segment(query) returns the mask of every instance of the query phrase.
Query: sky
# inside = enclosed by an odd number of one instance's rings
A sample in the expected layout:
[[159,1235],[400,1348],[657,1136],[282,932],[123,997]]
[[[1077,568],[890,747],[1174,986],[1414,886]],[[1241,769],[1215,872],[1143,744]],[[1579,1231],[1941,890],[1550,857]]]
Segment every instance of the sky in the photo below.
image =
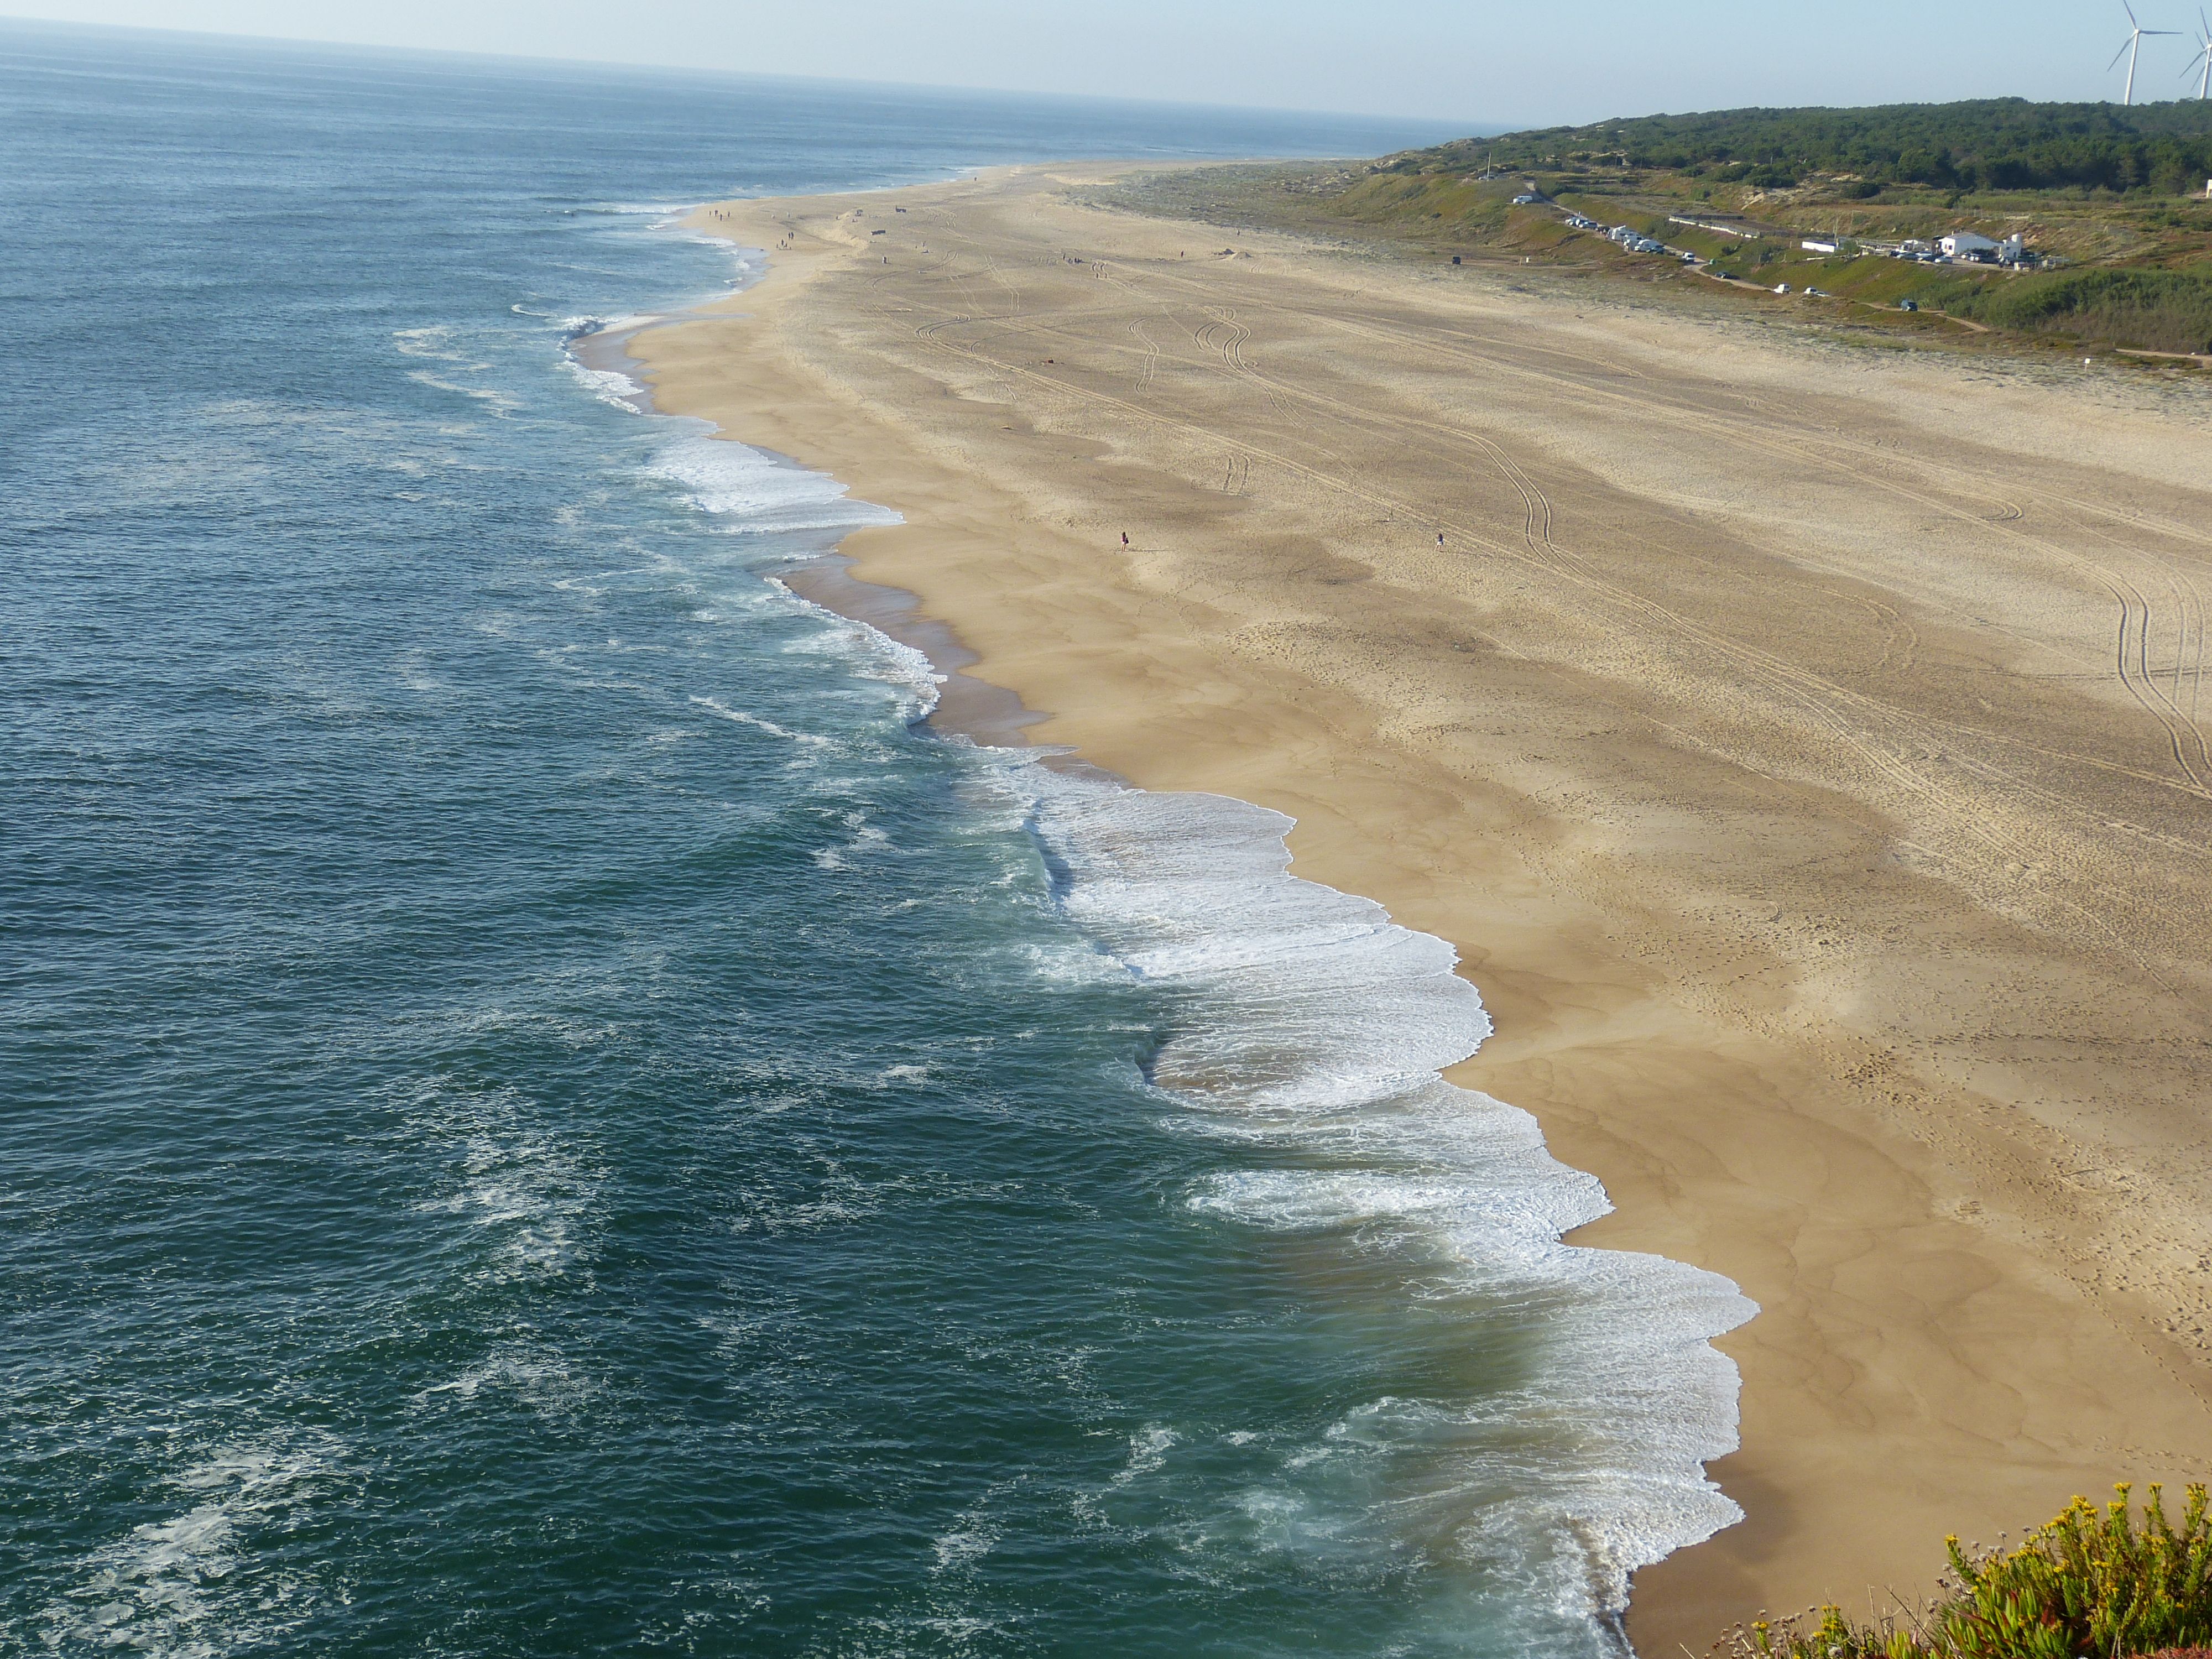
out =
[[[0,0],[0,15],[321,41],[836,78],[1346,112],[1446,121],[1489,130],[1746,105],[1856,104],[2002,95],[2080,100],[2120,98],[2124,70],[2105,68],[2129,28],[2120,0]],[[2195,39],[2146,40],[2137,100],[2180,96]],[[2145,27],[2196,30],[2196,0],[2133,0]]]

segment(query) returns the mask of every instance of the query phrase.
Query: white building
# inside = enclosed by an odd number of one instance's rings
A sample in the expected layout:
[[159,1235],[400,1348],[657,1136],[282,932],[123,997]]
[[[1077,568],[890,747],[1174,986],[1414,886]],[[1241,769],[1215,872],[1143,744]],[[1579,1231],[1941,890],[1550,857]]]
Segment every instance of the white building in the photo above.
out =
[[1959,231],[1942,237],[1938,245],[1943,255],[1954,259],[1970,259],[1993,257],[2001,245],[1996,240],[1970,231]]

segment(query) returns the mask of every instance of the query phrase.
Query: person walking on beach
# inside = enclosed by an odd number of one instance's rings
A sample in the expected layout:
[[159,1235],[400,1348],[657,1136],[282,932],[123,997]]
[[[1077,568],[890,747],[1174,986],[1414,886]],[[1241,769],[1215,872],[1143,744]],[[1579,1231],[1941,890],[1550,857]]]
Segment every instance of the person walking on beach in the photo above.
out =
[[1130,545],[1129,538],[1126,531],[1121,532],[1121,544],[1126,550]]
[[1445,545],[1446,539],[1443,532],[1439,532],[1437,538],[1437,543],[1439,549],[1443,549]]

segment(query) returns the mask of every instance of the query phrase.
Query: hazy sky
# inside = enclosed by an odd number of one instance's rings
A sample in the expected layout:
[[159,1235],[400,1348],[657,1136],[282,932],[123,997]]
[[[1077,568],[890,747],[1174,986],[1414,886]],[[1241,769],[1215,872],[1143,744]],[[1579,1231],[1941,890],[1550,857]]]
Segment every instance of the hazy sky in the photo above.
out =
[[[2120,0],[0,0],[0,15],[310,40],[909,82],[1401,115],[1503,127],[1748,104],[1860,103],[2003,94],[2075,100],[2119,97],[2122,71],[2104,69],[2128,28]],[[2146,40],[2138,99],[2179,96],[2193,40]],[[2145,27],[2196,28],[2197,0],[2136,0]]]

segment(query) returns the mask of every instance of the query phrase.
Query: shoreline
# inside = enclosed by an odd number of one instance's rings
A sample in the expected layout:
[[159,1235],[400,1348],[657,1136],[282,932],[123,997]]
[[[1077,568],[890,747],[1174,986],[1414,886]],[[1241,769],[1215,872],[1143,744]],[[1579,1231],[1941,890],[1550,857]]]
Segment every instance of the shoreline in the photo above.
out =
[[[868,626],[925,657],[939,678],[939,699],[923,723],[942,732],[992,746],[1029,747],[1028,729],[1047,717],[1024,705],[1018,694],[967,672],[981,658],[961,641],[950,624],[923,612],[918,595],[894,586],[866,580],[852,574],[857,562],[842,549],[849,532],[829,551],[796,560],[766,573],[806,602]],[[653,316],[629,326],[599,330],[568,340],[570,356],[589,374],[616,374],[638,389],[617,400],[642,415],[673,414],[657,407],[646,365],[627,350],[629,340],[655,327],[679,324],[694,313],[740,297],[758,284],[766,274],[765,250],[763,268],[730,292],[684,312]],[[799,466],[793,458],[763,449],[772,459]],[[728,436],[717,422],[714,436]]]
[[[1037,752],[1029,730],[1051,717],[1026,705],[1018,693],[969,673],[983,660],[947,623],[927,613],[919,595],[908,589],[854,574],[860,561],[842,550],[854,532],[842,536],[837,548],[764,573],[806,602],[867,627],[926,658],[939,680],[939,701],[918,723],[940,736],[992,747]],[[1712,1329],[1667,1330],[1637,1358],[1611,1369],[1630,1400],[1647,1391],[1649,1376],[1672,1370],[1686,1384],[1716,1366],[1726,1372],[1727,1444],[1736,1444],[1736,1373],[1733,1364],[1712,1347],[1711,1335],[1735,1328],[1758,1313],[1733,1283],[1666,1257],[1632,1258],[1617,1267],[1597,1271],[1596,1285],[1630,1278],[1644,1285],[1647,1301],[1626,1300],[1605,1323],[1614,1341],[1649,1323],[1662,1307],[1694,1321],[1704,1304]],[[1150,795],[1185,813],[1271,816],[1270,809],[1209,790],[1154,790],[1093,763],[1073,747],[1046,745],[1036,763],[1044,768],[1134,795]],[[1560,1262],[1576,1261],[1594,1249],[1571,1243],[1571,1236],[1612,1212],[1611,1200],[1586,1172],[1558,1162],[1539,1136],[1530,1182],[1519,1201],[1557,1202],[1550,1188],[1559,1175],[1596,1187],[1596,1211],[1589,1220],[1565,1227],[1538,1224],[1543,1239],[1561,1248]],[[642,387],[632,403],[644,414],[676,413],[659,408],[648,368],[624,349],[629,335],[674,323],[694,313],[653,319],[639,328],[605,337],[595,358],[577,354],[590,368],[611,369]],[[1640,1449],[1649,1461],[1632,1472],[1628,1510],[1650,1510],[1681,1455],[1672,1443],[1682,1431],[1678,1420]],[[1692,1477],[1678,1501],[1704,1538],[1741,1520],[1741,1513],[1704,1474],[1705,1459],[1692,1458]],[[1501,1106],[1509,1121],[1528,1115],[1448,1079],[1474,1058],[1471,1049],[1428,1075],[1430,1084],[1465,1099],[1453,1115]],[[1388,931],[1403,932],[1382,907],[1286,868],[1282,878],[1326,895],[1326,902],[1375,908]],[[1596,1626],[1626,1643],[1626,1600],[1592,1609]],[[1601,1554],[1589,1563],[1601,1572],[1620,1572],[1624,1591],[1633,1571],[1687,1546],[1679,1542],[1626,1571]],[[1468,986],[1456,949],[1431,935],[1412,934],[1417,942],[1440,945],[1451,953],[1452,977]],[[780,464],[804,465],[789,454],[747,445]],[[1486,1041],[1491,1021],[1476,993],[1475,1009]],[[1479,1182],[1498,1175],[1497,1168],[1464,1172]],[[1735,1517],[1705,1516],[1717,1501]],[[734,300],[763,279],[765,270],[728,299]],[[1511,1166],[1516,1149],[1501,1147],[1503,1167]],[[717,422],[714,435],[741,442]],[[720,296],[697,310],[728,303]],[[1185,1103],[1200,1106],[1205,1091]],[[903,524],[878,527],[896,533]]]
[[[1674,1018],[1657,1032],[1646,977],[1607,949],[1591,911],[1546,894],[1528,859],[1446,852],[1419,824],[1498,817],[1501,791],[1473,811],[1432,781],[1385,775],[1342,702],[1317,712],[1314,686],[1248,672],[1225,675],[1172,625],[1176,613],[1097,547],[1104,525],[1047,523],[1036,499],[994,487],[988,471],[919,440],[895,410],[874,410],[821,361],[838,343],[796,344],[779,312],[818,274],[853,275],[868,242],[840,231],[830,204],[795,198],[719,204],[734,217],[692,228],[726,235],[750,226],[764,247],[805,219],[805,239],[738,295],[655,330],[641,357],[664,411],[705,414],[735,437],[807,459],[909,521],[848,536],[824,593],[890,610],[952,653],[974,651],[972,683],[1002,689],[1023,738],[1034,728],[1139,787],[1227,793],[1290,813],[1299,875],[1381,900],[1402,925],[1455,941],[1500,1030],[1455,1075],[1536,1112],[1556,1157],[1601,1176],[1617,1213],[1576,1237],[1716,1266],[1768,1311],[1721,1346],[1743,1364],[1746,1449],[1711,1470],[1751,1520],[1638,1576],[1629,1625],[1643,1649],[1709,1644],[1733,1618],[1788,1606],[1825,1573],[1824,1595],[1858,1598],[1836,1575],[1864,1570],[1905,1590],[1938,1554],[1943,1531],[2031,1525],[2101,1463],[2113,1478],[2203,1468],[2202,1387],[2069,1285],[1942,1191],[1942,1161],[1900,1146],[1881,1127],[1791,1103],[1827,1082],[1753,1036]],[[1825,1308],[1810,1306],[1798,1265],[1772,1261],[1775,1196],[1725,1164],[1746,1160],[1779,1177],[1799,1248],[1821,1195],[1792,1191],[1787,1164],[1811,1146],[1820,1162],[1880,1177],[1813,1231],[1868,1255],[1867,1226],[1907,1237],[1888,1249],[1937,1275],[1913,1328],[1966,1327],[1933,1352],[1883,1362],[1884,1318],[1857,1287],[1839,1295],[1830,1265]],[[1047,450],[1047,470],[1079,471],[1114,449],[1026,407],[1055,358],[1013,363],[992,359],[992,424]],[[1726,1109],[1650,1111],[1650,1092],[1625,1074],[1640,1062],[1723,1092],[1765,1125],[1744,1134]],[[1942,1352],[1967,1334],[1992,1337],[2023,1374],[2034,1354],[2057,1360],[2045,1404],[2026,1402],[2002,1368]],[[944,213],[1016,185],[1021,171],[898,193]],[[1101,705],[1181,685],[1212,735],[1133,710]],[[1869,1489],[1908,1501],[1920,1538],[1888,1514],[1834,1518],[1835,1495]],[[1914,1443],[1948,1447],[1934,1467],[1866,1471],[1866,1458]],[[1364,827],[1379,807],[1425,846],[1376,848]],[[1285,775],[1283,753],[1312,757],[1317,739],[1331,757],[1326,778]],[[1962,1410],[1914,1399],[1946,1379],[1969,1383]],[[975,386],[925,386],[909,362],[892,377],[979,406]],[[1890,1395],[1907,1433],[1868,1414],[1868,1393]],[[811,319],[859,332],[852,304]],[[1805,1381],[1841,1361],[1844,1374],[1823,1391]],[[1625,1042],[1641,1049],[1627,1068],[1603,1055]],[[1968,1425],[1995,1394],[2002,1420]],[[1839,1300],[1862,1341],[1838,1340]],[[731,337],[737,313],[753,317],[750,343]],[[1115,667],[1103,694],[1087,667]],[[1310,556],[1328,584],[1333,551]],[[2084,1393],[2099,1370],[2125,1374]],[[1052,640],[1024,639],[1048,616]],[[1507,890],[1470,900],[1470,882]],[[2089,1418],[2068,1430],[2052,1407]],[[1753,1272],[1729,1271],[1731,1245]]]
[[1028,730],[1048,717],[1027,707],[1017,693],[965,672],[980,663],[980,656],[963,644],[950,625],[923,612],[918,595],[853,575],[854,559],[835,551],[775,572],[775,578],[807,602],[870,627],[925,656],[939,676],[939,700],[922,723],[943,735],[965,738],[984,747],[1031,748]]
[[[1358,1030],[1368,1027],[1360,1016],[1363,937],[1376,930],[1412,946],[1416,957],[1442,951],[1452,994],[1421,994],[1419,970],[1395,992],[1431,1004],[1431,1018],[1459,1004],[1471,1005],[1476,1031],[1444,1042],[1449,1055],[1419,1055],[1435,1032],[1406,1029],[1389,1048],[1389,1075],[1409,1063],[1418,1075],[1408,1088],[1401,1076],[1362,1110],[1363,1089],[1318,1115],[1331,1141],[1345,1135],[1347,1121],[1368,1121],[1352,1140],[1419,1145],[1425,1106],[1443,1130],[1431,1150],[1448,1161],[1464,1134],[1486,1147],[1485,1161],[1455,1171],[1465,1186],[1455,1221],[1424,1199],[1395,1209],[1388,1199],[1338,1218],[1339,1224],[1372,1224],[1395,1218],[1454,1242],[1471,1271],[1468,1291],[1534,1243],[1536,1255],[1504,1270],[1507,1304],[1531,1297],[1577,1305],[1564,1328],[1566,1339],[1613,1362],[1591,1373],[1565,1370],[1549,1381],[1567,1394],[1546,1412],[1484,1401],[1511,1424],[1516,1409],[1525,1416],[1519,1435],[1542,1435],[1553,1419],[1600,1400],[1644,1432],[1616,1448],[1605,1435],[1573,1437],[1583,1445],[1552,1447],[1562,1483],[1626,1477],[1614,1508],[1593,1517],[1556,1505],[1548,1489],[1516,1493],[1534,1533],[1563,1524],[1578,1534],[1590,1522],[1639,1553],[1628,1566],[1603,1549],[1575,1558],[1574,1581],[1601,1597],[1589,1617],[1609,1639],[1626,1642],[1626,1590],[1632,1572],[1741,1519],[1741,1511],[1705,1476],[1705,1456],[1684,1453],[1682,1441],[1714,1427],[1687,1408],[1702,1386],[1726,1422],[1717,1436],[1731,1449],[1736,1443],[1737,1371],[1711,1340],[1758,1313],[1731,1282],[1668,1258],[1639,1254],[1590,1270],[1585,1261],[1613,1252],[1571,1243],[1570,1236],[1612,1212],[1611,1200],[1591,1176],[1554,1158],[1539,1133],[1532,1149],[1513,1128],[1530,1115],[1449,1080],[1491,1034],[1490,1016],[1449,942],[1401,927],[1374,901],[1323,884],[1285,866],[1269,883],[1294,889],[1291,909],[1308,914],[1302,922],[1275,919],[1206,929],[1230,938],[1228,984],[1249,975],[1273,980],[1275,958],[1322,957],[1318,980],[1271,988],[1268,999],[1326,1002],[1331,1022],[1350,1017]],[[1266,866],[1266,843],[1284,842],[1269,821],[1291,824],[1270,809],[1211,791],[1149,789],[1066,747],[1035,745],[1027,732],[1050,716],[1025,706],[1018,694],[966,672],[981,660],[946,623],[926,613],[914,592],[853,574],[856,559],[834,550],[763,573],[809,604],[863,625],[925,658],[939,679],[939,699],[916,723],[940,737],[1036,756],[1037,766],[1069,780],[1073,795],[1049,787],[1036,797],[1034,832],[1077,898],[1096,884],[1097,869],[1079,876],[1066,860],[1119,866],[1104,884],[1144,889],[1146,860],[1124,836],[1214,845],[1228,823],[1231,839],[1253,839]],[[1209,1042],[1194,1066],[1172,1041],[1153,1055],[1146,1073],[1200,1117],[1222,1109],[1223,1060]],[[1130,821],[1106,845],[1079,853],[1084,822],[1100,799],[1137,805]],[[1355,1040],[1322,1052],[1327,1063],[1309,1079],[1342,1087],[1338,1066],[1360,1067],[1364,1045]],[[603,352],[589,365],[641,380],[645,367],[625,352]],[[1682,1391],[1651,1421],[1651,1382],[1667,1376]],[[1267,1053],[1261,1069],[1272,1075],[1279,1063],[1264,1023],[1243,1037]],[[1457,1479],[1496,1480],[1478,1451]],[[1336,1176],[1393,1177],[1382,1169],[1363,1172],[1357,1158],[1335,1170]],[[642,412],[661,415],[648,386],[631,403]],[[1261,1091],[1257,1101],[1276,1112],[1301,1092],[1295,1085],[1282,1102]],[[1650,1535],[1654,1527],[1695,1534],[1664,1543]],[[1095,932],[1093,942],[1120,958],[1125,947]],[[1630,1457],[1626,1468],[1601,1454],[1591,1462],[1592,1446]],[[798,465],[791,456],[748,445],[776,463]],[[1538,1383],[1512,1392],[1540,1400],[1547,1389]],[[1382,1019],[1404,1021],[1386,994]],[[1386,988],[1407,972],[1403,967],[1382,971]],[[1328,963],[1334,950],[1348,952],[1333,975]],[[1161,915],[1150,914],[1139,936],[1157,927]],[[1168,966],[1164,979],[1174,981],[1189,970]],[[1314,932],[1346,937],[1316,945]],[[1563,1205],[1583,1220],[1555,1218]],[[1528,1451],[1518,1443],[1507,1460],[1516,1463]],[[1245,933],[1266,943],[1252,953]],[[1276,906],[1262,902],[1258,913],[1271,917]],[[1493,1208],[1475,1194],[1505,1200]],[[1207,1207],[1231,1208],[1217,1194]]]

